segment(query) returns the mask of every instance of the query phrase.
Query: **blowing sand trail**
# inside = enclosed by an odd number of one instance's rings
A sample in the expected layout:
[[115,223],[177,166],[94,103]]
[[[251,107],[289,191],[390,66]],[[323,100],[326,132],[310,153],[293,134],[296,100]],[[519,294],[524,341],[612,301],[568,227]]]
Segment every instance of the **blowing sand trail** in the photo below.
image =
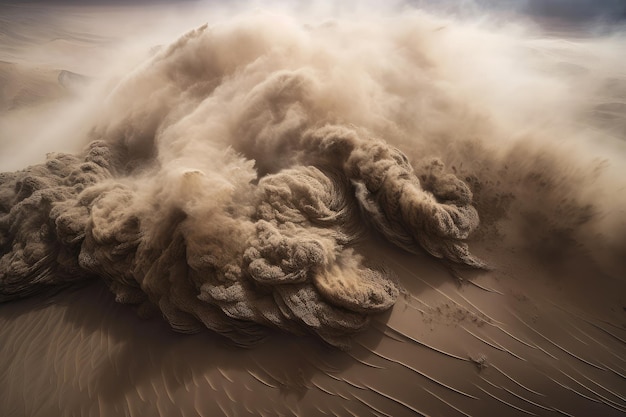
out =
[[[37,7],[6,7],[0,73],[2,83],[0,209],[0,415],[394,415],[623,415],[626,411],[626,224],[624,184],[626,80],[623,37],[617,27],[601,35],[557,37],[527,23],[503,24],[497,20],[439,16],[413,9],[329,13],[322,5],[309,11],[206,9],[195,3],[192,9],[65,8],[43,14]],[[194,21],[202,12],[207,25]]]

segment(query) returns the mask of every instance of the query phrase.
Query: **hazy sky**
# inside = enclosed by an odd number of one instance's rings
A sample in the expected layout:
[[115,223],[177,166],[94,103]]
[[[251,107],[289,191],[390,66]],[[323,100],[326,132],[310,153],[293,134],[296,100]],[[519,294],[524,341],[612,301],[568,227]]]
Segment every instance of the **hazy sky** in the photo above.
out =
[[626,3],[622,0],[540,0],[502,1],[484,0],[483,3],[500,4],[500,7],[511,7],[534,15],[565,18],[573,20],[585,20],[594,19],[600,17],[606,17],[612,19],[623,19],[626,15]]
[[[444,3],[459,7],[466,7],[472,4],[477,4],[484,7],[504,10],[508,9],[540,16],[559,17],[579,21],[603,17],[611,19],[626,19],[626,1],[622,0],[446,0],[442,1],[428,0],[409,0],[409,2],[426,5],[440,5]],[[123,5],[148,5],[156,3],[169,3],[174,4],[179,3],[198,2],[197,0],[68,0],[53,0],[44,2],[40,0],[23,0],[18,2],[14,1],[0,2],[0,5],[7,4],[38,3],[48,5],[108,5],[112,4]],[[220,0],[205,0],[199,2],[206,3],[220,3]],[[286,3],[298,3],[301,1],[286,1]],[[228,3],[237,3],[232,1]]]

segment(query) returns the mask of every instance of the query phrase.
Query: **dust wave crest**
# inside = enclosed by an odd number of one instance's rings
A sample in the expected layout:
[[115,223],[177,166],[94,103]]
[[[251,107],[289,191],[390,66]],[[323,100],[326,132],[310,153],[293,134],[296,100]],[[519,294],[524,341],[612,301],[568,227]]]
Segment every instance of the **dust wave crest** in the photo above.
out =
[[[261,339],[265,327],[297,333],[311,331],[335,346],[349,347],[350,335],[366,327],[369,315],[389,309],[398,297],[398,286],[388,275],[370,266],[352,247],[372,227],[401,249],[426,252],[453,263],[483,268],[484,264],[469,252],[466,240],[479,223],[468,185],[447,171],[442,161],[427,154],[417,173],[407,155],[378,135],[392,123],[375,108],[377,100],[362,101],[372,94],[387,99],[389,86],[376,81],[378,65],[358,67],[350,55],[329,47],[337,27],[306,28],[274,15],[196,29],[160,51],[122,80],[107,98],[90,134],[92,142],[81,155],[49,154],[45,163],[0,176],[0,235],[3,249],[0,261],[0,301],[23,297],[45,288],[95,277],[105,280],[119,302],[137,304],[144,314],[158,309],[176,331],[193,332],[206,327],[245,345]],[[343,91],[336,90],[337,82],[348,83]],[[342,78],[354,71],[355,80]]]

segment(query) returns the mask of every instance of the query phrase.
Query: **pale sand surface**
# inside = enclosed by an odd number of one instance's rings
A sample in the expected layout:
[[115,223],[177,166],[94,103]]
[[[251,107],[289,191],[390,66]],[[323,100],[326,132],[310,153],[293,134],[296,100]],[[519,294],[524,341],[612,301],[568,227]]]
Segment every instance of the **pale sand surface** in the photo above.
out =
[[[370,261],[383,265],[396,276],[405,292],[390,311],[374,318],[371,328],[355,337],[353,348],[346,353],[330,347],[314,338],[277,334],[249,350],[235,347],[209,331],[190,336],[174,333],[162,319],[140,319],[132,307],[118,304],[102,282],[94,281],[82,287],[0,305],[0,416],[160,416],[325,415],[352,416],[457,415],[617,416],[626,414],[626,280],[606,274],[593,259],[575,249],[548,260],[513,245],[504,238],[487,234],[470,244],[473,252],[494,268],[489,271],[463,271],[461,282],[431,256],[408,254],[372,237],[358,247]],[[4,42],[0,65],[1,125],[6,139],[13,132],[35,132],[38,126],[23,126],[34,117],[32,112],[21,114],[25,107],[46,116],[49,104],[72,98],[72,92],[59,85],[57,77],[61,68],[83,73],[80,62],[60,68],[56,63],[40,66],[19,55],[23,49]],[[86,47],[86,43],[56,42],[59,50]],[[5,154],[1,171],[16,169]],[[21,148],[20,142],[2,145],[4,150]]]

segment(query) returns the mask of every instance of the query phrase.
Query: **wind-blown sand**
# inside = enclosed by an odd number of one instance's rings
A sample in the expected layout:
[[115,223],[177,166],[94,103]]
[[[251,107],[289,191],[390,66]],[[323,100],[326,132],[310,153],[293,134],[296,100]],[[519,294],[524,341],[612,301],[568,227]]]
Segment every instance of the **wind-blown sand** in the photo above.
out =
[[623,180],[626,91],[624,37],[616,29],[600,34],[547,36],[539,26],[485,19],[436,16],[423,11],[340,12],[331,20],[323,6],[300,13],[203,9],[197,5],[172,17],[162,10],[69,8],[43,13],[36,7],[7,7],[2,26],[0,128],[0,239],[0,415],[543,415],[621,415],[626,412],[626,197]]

